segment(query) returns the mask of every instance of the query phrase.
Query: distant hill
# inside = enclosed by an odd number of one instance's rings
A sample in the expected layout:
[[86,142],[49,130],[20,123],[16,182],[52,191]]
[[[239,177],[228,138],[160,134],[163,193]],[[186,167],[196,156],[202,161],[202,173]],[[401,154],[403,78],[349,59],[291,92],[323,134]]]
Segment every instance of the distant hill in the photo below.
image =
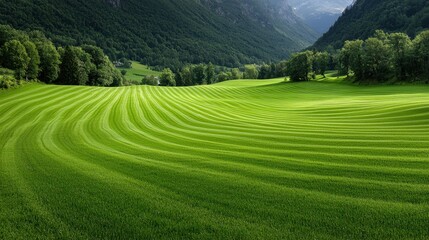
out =
[[352,7],[346,10],[331,29],[318,40],[313,47],[320,49],[330,45],[336,48],[340,48],[345,40],[358,39],[365,39],[373,34],[378,28],[390,32],[405,32],[411,36],[414,36],[421,31],[429,28],[429,1],[425,0],[379,0],[375,1],[369,0],[356,0]]
[[327,0],[323,1],[317,0],[289,0],[290,5],[292,6],[296,14],[303,19],[305,23],[309,25],[310,27],[321,35],[329,30],[329,29],[336,21],[340,17],[342,13],[354,0]]
[[285,0],[160,0],[20,0],[14,1],[0,0],[0,24],[9,24],[18,29],[41,29],[55,42],[61,44],[95,44],[103,48],[108,55],[115,59],[126,57],[152,65],[175,66],[185,63],[211,62],[220,65],[233,66],[242,63],[252,62],[273,61],[288,57],[291,53],[311,45],[316,39],[316,34],[295,15]]

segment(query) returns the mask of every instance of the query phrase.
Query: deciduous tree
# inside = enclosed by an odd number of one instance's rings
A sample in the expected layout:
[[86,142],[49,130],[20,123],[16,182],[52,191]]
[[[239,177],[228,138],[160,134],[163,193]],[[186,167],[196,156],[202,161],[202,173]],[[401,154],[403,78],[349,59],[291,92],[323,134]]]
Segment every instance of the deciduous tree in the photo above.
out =
[[29,58],[24,45],[20,41],[16,40],[11,40],[7,42],[4,45],[1,50],[3,62],[3,66],[4,66],[15,71],[15,76],[17,79],[21,79],[25,78],[27,69],[30,62],[30,58]]

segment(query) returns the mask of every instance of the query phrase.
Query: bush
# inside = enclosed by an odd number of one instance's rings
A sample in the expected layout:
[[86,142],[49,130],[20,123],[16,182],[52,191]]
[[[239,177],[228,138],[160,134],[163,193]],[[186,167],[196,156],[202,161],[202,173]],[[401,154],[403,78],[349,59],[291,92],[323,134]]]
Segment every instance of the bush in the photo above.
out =
[[0,89],[7,89],[12,88],[17,86],[17,81],[11,76],[6,75],[4,76],[0,76]]
[[158,77],[156,77],[152,75],[147,75],[149,76],[145,76],[142,80],[142,85],[147,85],[158,86],[159,82],[159,81]]

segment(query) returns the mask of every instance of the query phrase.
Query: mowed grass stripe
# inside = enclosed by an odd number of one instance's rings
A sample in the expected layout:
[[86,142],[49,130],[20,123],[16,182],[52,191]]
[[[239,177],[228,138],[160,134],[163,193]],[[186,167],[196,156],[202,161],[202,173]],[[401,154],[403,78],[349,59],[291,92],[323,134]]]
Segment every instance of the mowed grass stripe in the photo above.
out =
[[[37,194],[33,191],[30,190],[29,183],[33,179],[25,179],[27,176],[19,166],[24,164],[24,168],[30,168],[39,167],[36,164],[32,165],[25,164],[28,157],[23,150],[26,148],[33,149],[32,146],[37,142],[30,139],[31,133],[37,129],[36,126],[47,116],[50,118],[56,107],[60,109],[64,106],[52,105],[55,100],[59,100],[64,104],[68,104],[73,102],[81,96],[75,93],[72,98],[71,96],[66,94],[59,98],[48,101],[45,103],[50,106],[48,107],[42,104],[38,108],[34,109],[27,114],[26,119],[30,119],[33,120],[14,128],[13,136],[2,136],[1,140],[6,140],[2,148],[2,152],[1,159],[3,159],[2,166],[6,173],[3,177],[6,177],[8,181],[13,181],[19,190],[19,194],[25,199],[24,204],[29,206],[31,211],[35,212],[37,218],[42,218],[37,220],[36,221],[40,224],[44,223],[56,229],[60,229],[60,236],[68,238],[71,237],[70,229],[44,207],[39,203]],[[19,156],[25,156],[20,158],[25,161],[13,161],[14,159],[19,158]],[[42,236],[48,236],[52,233],[48,232]],[[18,227],[25,224],[20,223],[16,225]],[[85,92],[81,92],[82,95],[90,89],[85,89]],[[35,237],[31,235],[27,237]],[[15,149],[21,149],[18,151]]]
[[[424,239],[428,237],[429,187],[428,161],[429,151],[425,146],[429,143],[426,106],[429,99],[422,86],[407,87],[359,88],[344,85],[319,83],[283,84],[273,81],[239,81],[219,85],[183,88],[133,87],[111,89],[49,86],[33,86],[31,91],[24,89],[14,90],[19,97],[13,99],[9,93],[5,97],[9,103],[4,105],[0,95],[0,112],[6,124],[16,117],[17,121],[0,130],[1,139],[10,151],[2,152],[2,166],[9,166],[7,172],[19,175],[21,180],[10,184],[5,176],[0,177],[0,186],[7,186],[0,194],[21,192],[18,205],[34,211],[26,215],[21,211],[20,219],[40,219],[39,230],[29,222],[13,225],[20,218],[8,218],[5,211],[0,210],[0,218],[8,221],[7,227],[0,229],[0,236],[44,236],[74,238],[242,238],[311,238],[324,239],[347,238]],[[12,204],[15,195],[8,194],[3,206]],[[55,90],[67,88],[62,98]],[[399,93],[407,97],[393,101]],[[25,110],[33,104],[41,107]],[[43,89],[44,94],[38,93],[37,88]],[[13,103],[20,111],[14,110]]]
[[[291,146],[294,147],[295,147],[294,150],[297,147],[299,147],[299,145],[288,144],[290,148]],[[312,148],[313,153],[315,150],[315,146],[311,145],[313,146],[308,146],[308,148]],[[185,129],[183,125],[179,128],[175,130],[178,131],[180,131],[180,129]],[[330,146],[324,145],[325,146],[321,146],[321,147],[329,149],[330,147]],[[240,139],[246,141],[252,140],[250,139]],[[376,156],[371,156],[375,159],[378,157]],[[190,129],[186,128],[187,129],[182,131],[188,131]],[[262,151],[262,148],[259,148],[258,151]],[[269,149],[272,151],[270,152],[276,151],[276,150]],[[163,128],[168,128],[168,126],[164,126]],[[255,136],[250,136],[254,139],[255,139]],[[197,124],[193,123],[192,126],[194,126]],[[211,146],[209,142],[208,148],[210,146]],[[210,134],[205,132],[204,134]],[[332,146],[331,147],[332,148],[336,148]],[[282,151],[283,150],[279,150],[277,151]],[[404,159],[402,158],[397,158],[400,159]],[[159,102],[163,102],[165,101],[161,101]],[[275,143],[271,143],[269,144],[273,144]],[[357,148],[359,147],[355,147],[353,148]],[[178,110],[179,112],[181,111],[179,110]],[[403,153],[406,154],[406,153],[407,152]],[[224,144],[227,145],[229,144]],[[173,111],[172,109],[171,111]],[[213,135],[212,137],[214,137]],[[305,146],[307,146],[306,144]],[[235,147],[234,145],[233,147]],[[301,146],[302,148],[302,145]],[[409,160],[408,161],[409,163]]]

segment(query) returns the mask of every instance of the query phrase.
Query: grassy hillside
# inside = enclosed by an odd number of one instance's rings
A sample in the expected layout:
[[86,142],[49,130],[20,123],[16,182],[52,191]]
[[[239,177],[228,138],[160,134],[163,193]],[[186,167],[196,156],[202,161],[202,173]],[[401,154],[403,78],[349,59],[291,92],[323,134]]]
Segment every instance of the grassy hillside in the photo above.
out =
[[118,88],[109,88],[33,85],[0,93],[0,239],[47,239],[51,238],[82,239],[202,239],[258,239],[429,239],[429,88],[425,86],[396,86],[358,87],[335,83],[316,82],[304,83],[283,83],[279,80],[262,81],[233,81],[211,86],[172,88],[139,86]]
[[159,76],[161,73],[157,71],[155,71],[151,69],[147,66],[133,60],[132,64],[132,68],[119,68],[127,71],[125,78],[133,83],[141,83],[142,80],[144,76],[151,76],[151,75],[155,76]]

